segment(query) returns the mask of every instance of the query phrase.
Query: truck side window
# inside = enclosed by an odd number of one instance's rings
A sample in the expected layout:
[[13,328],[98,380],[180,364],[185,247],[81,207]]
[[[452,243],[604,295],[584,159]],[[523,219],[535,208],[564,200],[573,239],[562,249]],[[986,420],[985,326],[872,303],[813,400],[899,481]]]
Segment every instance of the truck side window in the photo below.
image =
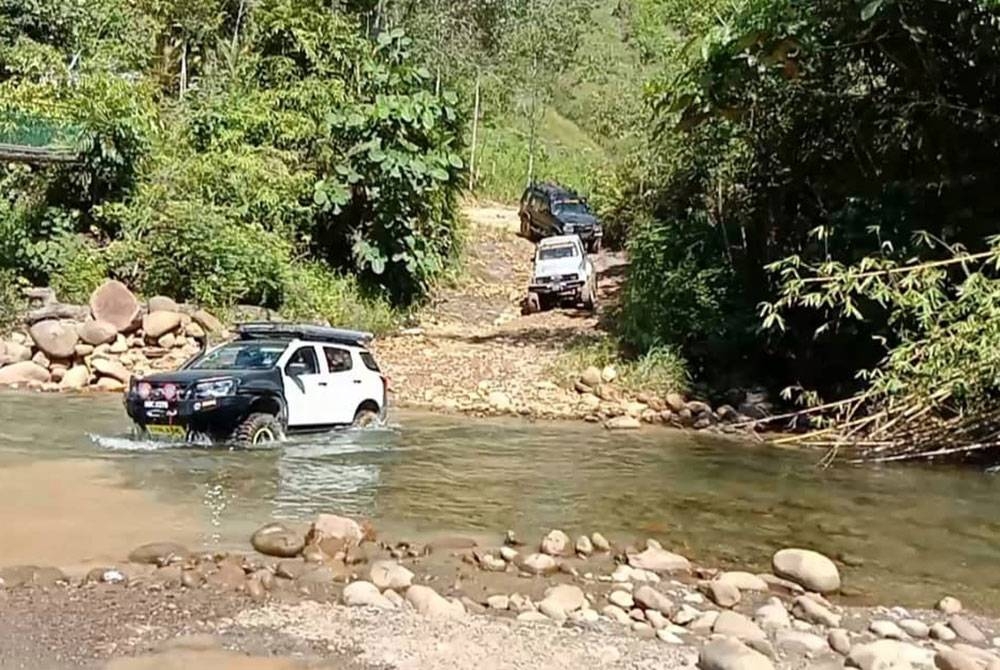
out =
[[324,352],[328,367],[330,373],[346,372],[352,369],[353,363],[351,354],[348,350],[332,347],[324,347]]
[[310,375],[318,374],[319,370],[318,359],[313,346],[302,346],[293,354],[286,364],[285,371],[289,376]]

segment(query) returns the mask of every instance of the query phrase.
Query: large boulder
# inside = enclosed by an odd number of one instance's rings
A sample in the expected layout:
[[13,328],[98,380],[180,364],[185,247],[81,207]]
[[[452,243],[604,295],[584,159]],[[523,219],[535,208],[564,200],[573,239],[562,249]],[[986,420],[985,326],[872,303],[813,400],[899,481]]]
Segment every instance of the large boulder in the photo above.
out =
[[111,324],[120,332],[125,332],[132,329],[138,321],[141,311],[141,306],[133,293],[121,282],[112,280],[106,282],[94,291],[89,302],[92,314],[96,320],[103,321]]
[[159,312],[172,312],[176,313],[180,311],[179,305],[171,298],[163,296],[156,296],[148,300],[148,312],[152,313]]
[[774,666],[770,659],[766,656],[733,638],[714,639],[704,646],[700,652],[697,665],[702,670],[773,670]]
[[75,347],[79,340],[78,334],[75,325],[57,321],[41,321],[31,326],[29,332],[38,349],[51,359],[71,359],[75,352]]
[[0,368],[0,386],[36,383],[44,383],[50,380],[50,375],[48,370],[31,361],[22,361]]
[[631,567],[656,572],[688,572],[692,569],[690,562],[683,556],[655,547],[649,547],[641,553],[628,555],[628,563]]
[[84,365],[78,365],[69,369],[63,376],[60,382],[60,388],[63,390],[80,390],[88,385],[90,378],[90,370]]
[[115,325],[105,321],[95,320],[82,323],[77,330],[80,338],[85,344],[96,347],[102,344],[109,344],[115,342],[118,335],[118,330]]
[[128,383],[132,376],[130,371],[118,360],[101,357],[95,357],[90,361],[94,371],[103,377],[110,378],[124,384]]
[[841,585],[841,580],[838,569],[831,559],[817,552],[804,549],[782,549],[774,554],[772,561],[772,568],[775,574],[799,584],[808,590],[820,593],[828,593],[838,591]]
[[142,318],[142,326],[145,337],[149,340],[155,340],[175,331],[181,326],[182,320],[182,314],[175,312],[167,312],[162,311],[149,313]]

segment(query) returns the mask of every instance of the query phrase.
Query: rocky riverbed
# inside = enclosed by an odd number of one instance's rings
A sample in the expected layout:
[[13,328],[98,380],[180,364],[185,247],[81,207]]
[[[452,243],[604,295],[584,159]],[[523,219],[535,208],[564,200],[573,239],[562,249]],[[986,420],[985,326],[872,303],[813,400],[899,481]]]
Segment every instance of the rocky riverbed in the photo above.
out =
[[924,668],[1000,670],[1000,622],[964,612],[960,602],[944,595],[924,611],[894,607],[854,608],[837,604],[840,592],[849,590],[835,562],[816,552],[791,547],[774,553],[770,573],[723,571],[696,565],[652,538],[619,547],[598,533],[572,538],[558,529],[523,543],[509,531],[487,547],[465,537],[439,537],[420,544],[380,537],[371,525],[335,515],[321,515],[307,528],[272,522],[254,533],[246,553],[205,553],[168,542],[140,546],[119,563],[73,572],[51,567],[24,566],[0,568],[0,667],[170,667],[200,654],[255,663],[248,655],[297,657],[248,667],[485,668],[547,667],[672,668],[697,666],[703,670],[748,670],[778,668]]

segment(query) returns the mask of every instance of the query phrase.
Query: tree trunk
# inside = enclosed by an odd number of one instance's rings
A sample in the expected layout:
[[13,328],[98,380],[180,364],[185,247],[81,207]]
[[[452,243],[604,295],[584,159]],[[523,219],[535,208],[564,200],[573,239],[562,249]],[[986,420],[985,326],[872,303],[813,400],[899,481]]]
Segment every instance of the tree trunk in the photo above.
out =
[[182,44],[181,60],[180,67],[179,96],[180,100],[184,98],[187,88],[187,52],[188,48],[186,38]]
[[476,178],[475,172],[476,168],[476,156],[478,136],[478,127],[480,115],[481,99],[480,93],[481,79],[479,73],[477,73],[475,89],[475,100],[471,144],[469,168],[469,188],[470,192],[474,190],[475,186]]

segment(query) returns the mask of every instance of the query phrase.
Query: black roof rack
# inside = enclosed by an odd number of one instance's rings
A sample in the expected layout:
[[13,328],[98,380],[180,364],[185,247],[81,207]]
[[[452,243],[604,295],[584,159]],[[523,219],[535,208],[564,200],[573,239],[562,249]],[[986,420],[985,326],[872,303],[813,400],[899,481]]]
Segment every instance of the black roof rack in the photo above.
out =
[[546,194],[550,197],[583,198],[577,191],[554,182],[533,182],[530,188]]
[[267,339],[274,340],[297,339],[320,342],[364,347],[374,339],[373,333],[304,324],[294,324],[279,322],[251,322],[237,325],[236,330],[239,340]]

